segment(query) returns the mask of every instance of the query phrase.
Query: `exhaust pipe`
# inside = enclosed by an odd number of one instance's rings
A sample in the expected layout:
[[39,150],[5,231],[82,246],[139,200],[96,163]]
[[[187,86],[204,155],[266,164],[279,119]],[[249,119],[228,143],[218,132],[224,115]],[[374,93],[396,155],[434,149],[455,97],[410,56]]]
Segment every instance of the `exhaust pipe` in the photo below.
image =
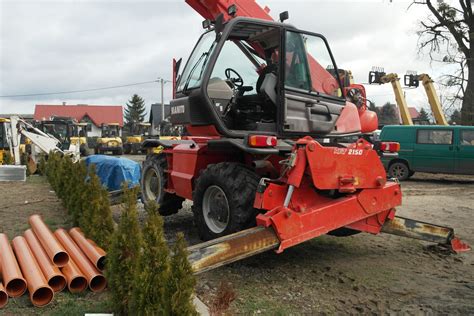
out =
[[82,251],[87,257],[95,266],[98,270],[103,271],[105,266],[106,252],[101,248],[91,242],[91,240],[86,239],[83,233],[80,228],[76,227],[69,230],[69,234]]
[[67,281],[68,288],[71,293],[79,293],[83,291],[87,288],[87,280],[83,274],[79,269],[72,259],[70,258],[69,262],[65,266],[60,268],[65,277]]
[[56,239],[49,228],[43,221],[39,215],[36,214],[29,217],[29,222],[31,226],[33,231],[46,252],[51,261],[58,267],[62,267],[66,265],[69,259],[69,255],[68,254],[61,245]]
[[46,253],[35,235],[31,229],[29,229],[24,232],[24,237],[28,243],[29,247],[38,263],[44,276],[47,281],[49,286],[53,289],[54,292],[59,292],[63,290],[66,286],[66,280],[62,273],[60,272],[59,268],[52,264]]
[[68,252],[71,256],[71,257],[85,276],[88,282],[90,290],[94,292],[99,292],[105,289],[107,284],[106,279],[94,265],[87,258],[64,229],[61,228],[56,230],[54,234],[59,241]]
[[29,294],[30,294],[30,299],[34,306],[38,307],[42,307],[50,303],[54,296],[54,291],[48,286],[47,281],[43,275],[40,268],[31,251],[24,237],[18,236],[13,239],[12,244],[19,263],[27,281]]
[[[8,294],[7,294],[3,285],[1,281],[0,283],[0,309],[6,306],[8,302]],[[1,274],[1,270],[0,272]]]
[[9,297],[18,297],[24,294],[26,290],[27,286],[25,279],[24,279],[19,266],[9,242],[7,235],[0,233],[0,267],[2,279],[4,283],[5,289]]

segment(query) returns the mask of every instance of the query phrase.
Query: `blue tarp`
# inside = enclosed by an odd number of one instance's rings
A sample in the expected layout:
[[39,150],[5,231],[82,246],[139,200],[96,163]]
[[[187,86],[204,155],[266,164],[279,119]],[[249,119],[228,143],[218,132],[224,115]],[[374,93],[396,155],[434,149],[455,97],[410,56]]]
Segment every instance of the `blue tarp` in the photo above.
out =
[[125,158],[120,158],[103,155],[93,155],[85,158],[86,165],[94,164],[96,167],[96,173],[100,179],[102,184],[107,187],[108,191],[113,191],[121,189],[122,182],[127,181],[131,188],[140,184],[140,174],[141,176],[140,164],[132,160]]

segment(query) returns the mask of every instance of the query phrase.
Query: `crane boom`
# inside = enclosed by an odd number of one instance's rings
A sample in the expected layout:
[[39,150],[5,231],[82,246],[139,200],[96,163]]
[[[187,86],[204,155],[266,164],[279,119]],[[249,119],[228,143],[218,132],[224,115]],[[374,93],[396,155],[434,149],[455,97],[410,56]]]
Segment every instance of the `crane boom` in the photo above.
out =
[[391,83],[399,110],[403,125],[413,125],[413,123],[408,107],[405,97],[402,90],[398,75],[393,73],[391,73],[382,77],[382,82],[387,83]]
[[445,125],[445,126],[449,125],[443,112],[440,100],[437,94],[434,86],[434,82],[429,75],[425,74],[419,75],[419,80],[421,80],[423,84],[431,109],[437,125]]
[[253,0],[241,0],[237,1],[233,0],[184,0],[189,5],[203,17],[212,21],[216,19],[219,14],[223,14],[226,21],[232,17],[228,13],[228,6],[235,5],[237,10],[234,16],[249,17],[273,21],[273,18],[268,14],[270,11],[269,7],[262,8]]

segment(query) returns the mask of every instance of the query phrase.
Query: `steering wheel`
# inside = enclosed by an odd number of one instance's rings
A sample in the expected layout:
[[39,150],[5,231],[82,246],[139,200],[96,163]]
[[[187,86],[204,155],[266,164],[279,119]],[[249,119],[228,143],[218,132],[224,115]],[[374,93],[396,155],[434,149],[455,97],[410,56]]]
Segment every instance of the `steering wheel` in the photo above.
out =
[[[237,87],[242,87],[243,85],[243,80],[239,73],[233,69],[232,68],[229,68],[225,69],[225,74],[226,78],[233,82]],[[234,73],[237,78],[231,78],[231,74]]]

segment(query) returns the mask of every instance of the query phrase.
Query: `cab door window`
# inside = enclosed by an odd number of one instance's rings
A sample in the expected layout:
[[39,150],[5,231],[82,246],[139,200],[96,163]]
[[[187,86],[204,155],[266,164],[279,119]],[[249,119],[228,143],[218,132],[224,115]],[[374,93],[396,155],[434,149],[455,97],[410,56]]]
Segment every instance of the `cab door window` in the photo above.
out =
[[335,69],[334,63],[327,45],[323,38],[315,35],[304,34],[297,32],[287,31],[285,44],[286,49],[285,62],[285,86],[288,88],[294,88],[310,92],[319,93],[331,96],[339,96],[340,86],[336,78],[326,69]]

